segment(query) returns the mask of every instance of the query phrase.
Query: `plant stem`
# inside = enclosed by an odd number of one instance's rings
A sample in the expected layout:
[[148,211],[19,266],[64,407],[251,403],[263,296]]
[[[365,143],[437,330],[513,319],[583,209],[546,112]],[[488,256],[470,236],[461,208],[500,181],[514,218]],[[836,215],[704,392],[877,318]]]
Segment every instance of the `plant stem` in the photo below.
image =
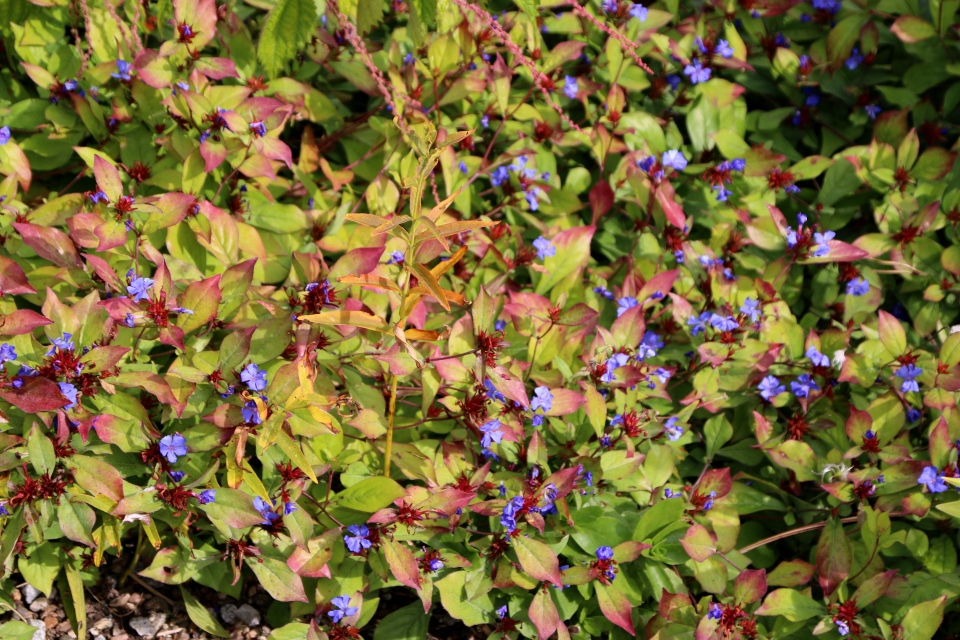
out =
[[387,438],[384,455],[384,476],[389,478],[390,474],[391,460],[396,403],[396,398],[398,379],[398,375],[392,375],[388,420]]

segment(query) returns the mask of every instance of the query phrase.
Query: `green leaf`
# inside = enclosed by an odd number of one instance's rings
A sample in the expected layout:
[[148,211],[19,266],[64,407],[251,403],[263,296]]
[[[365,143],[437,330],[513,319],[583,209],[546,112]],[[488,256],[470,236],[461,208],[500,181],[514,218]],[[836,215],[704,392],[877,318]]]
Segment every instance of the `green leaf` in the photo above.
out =
[[490,623],[493,619],[495,606],[487,593],[476,595],[471,599],[467,597],[464,587],[467,575],[464,571],[455,571],[435,583],[440,595],[442,604],[447,613],[469,626],[473,626],[485,623]]
[[391,479],[379,476],[366,479],[348,488],[337,496],[335,500],[341,507],[369,513],[375,512],[389,505],[395,500],[406,494],[405,490],[397,483]]
[[30,640],[37,629],[32,626],[18,620],[12,620],[0,626],[0,638],[7,640]]
[[[75,631],[78,638],[87,638],[87,622],[84,587],[79,569],[73,563],[69,563],[64,566],[67,581],[73,605],[73,612],[76,622],[76,626]],[[68,603],[64,603],[66,607]]]
[[384,617],[377,625],[374,631],[374,640],[425,640],[430,619],[429,614],[424,614],[422,604],[418,601],[397,610]]
[[537,580],[548,581],[558,586],[562,585],[562,578],[559,571],[559,564],[557,556],[550,547],[543,543],[524,536],[520,536],[513,539],[513,544],[520,563],[526,573]]
[[825,615],[827,611],[824,606],[801,592],[791,589],[783,588],[772,592],[766,597],[760,608],[756,611],[756,615],[769,616],[782,616],[792,623],[805,620],[815,616]]
[[39,475],[52,473],[56,465],[56,457],[52,441],[40,429],[39,424],[35,422],[30,431],[27,442],[27,448],[31,464]]
[[307,43],[315,28],[317,17],[316,4],[314,0],[279,0],[265,21],[257,51],[257,58],[271,76],[276,76],[286,63],[294,58],[299,50]]
[[96,516],[92,508],[85,504],[71,502],[66,496],[61,498],[57,512],[60,526],[65,536],[69,539],[92,547],[96,546],[92,536],[92,529],[96,521]]
[[247,564],[257,577],[260,583],[269,594],[277,600],[284,602],[308,602],[301,578],[288,567],[284,562],[270,557],[263,556],[246,559]]
[[901,624],[903,628],[902,640],[930,640],[938,629],[943,621],[945,602],[948,596],[944,595],[938,598],[920,603],[912,607],[905,616]]
[[361,35],[366,34],[382,22],[383,18],[383,0],[358,0],[357,11],[357,29]]
[[681,520],[685,507],[684,501],[680,499],[666,499],[657,503],[649,509],[643,512],[634,532],[633,539],[639,542],[643,542],[662,529]]
[[230,634],[223,628],[212,614],[191,594],[181,586],[180,591],[189,616],[192,622],[206,632],[218,637],[227,638]]

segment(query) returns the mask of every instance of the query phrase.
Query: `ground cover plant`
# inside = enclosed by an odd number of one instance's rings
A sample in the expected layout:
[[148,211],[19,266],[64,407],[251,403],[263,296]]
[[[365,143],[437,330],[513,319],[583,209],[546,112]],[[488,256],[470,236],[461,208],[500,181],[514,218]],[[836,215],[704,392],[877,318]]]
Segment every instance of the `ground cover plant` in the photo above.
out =
[[[108,561],[179,590],[193,623],[210,635],[228,635],[196,594],[201,586],[241,598],[243,584],[260,584],[275,601],[268,611],[275,639],[423,638],[438,611],[500,638],[835,638],[925,640],[957,632],[960,411],[960,320],[960,176],[955,164],[960,99],[957,0],[760,0],[471,3],[467,0],[159,0],[3,0],[4,67],[0,71],[0,604],[20,580],[47,594],[57,584],[78,637],[86,634],[85,592]],[[30,638],[35,629],[9,615],[0,637]],[[418,598],[388,609],[384,591]]]

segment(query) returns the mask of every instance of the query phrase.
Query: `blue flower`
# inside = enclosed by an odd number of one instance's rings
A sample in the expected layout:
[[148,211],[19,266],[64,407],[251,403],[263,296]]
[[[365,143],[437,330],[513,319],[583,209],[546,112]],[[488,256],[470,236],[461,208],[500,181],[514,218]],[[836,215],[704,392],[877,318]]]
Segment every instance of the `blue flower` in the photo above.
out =
[[63,408],[68,410],[76,406],[77,400],[77,389],[72,384],[63,382],[58,383],[60,391],[71,403],[67,405]]
[[760,383],[757,388],[761,393],[762,399],[769,401],[771,397],[776,396],[784,392],[787,388],[783,385],[780,385],[780,381],[775,377],[771,375],[767,375]]
[[608,436],[604,435],[599,439],[599,443],[604,447],[610,447],[612,444]]
[[681,83],[682,79],[679,75],[675,74],[669,74],[665,77],[668,83],[673,91],[677,91]]
[[468,168],[464,161],[460,161],[458,167],[461,172],[465,174],[469,173],[468,172]]
[[869,282],[858,277],[847,283],[846,290],[846,295],[862,296],[869,292]]
[[349,595],[344,595],[332,599],[331,603],[336,607],[334,610],[329,611],[327,615],[332,618],[334,623],[338,623],[345,617],[354,616],[358,611],[358,607],[349,607],[350,599]]
[[11,134],[9,126],[3,126],[0,130],[0,146],[4,146],[10,141]]
[[201,505],[208,504],[215,501],[216,491],[207,489],[201,492],[197,497],[198,501]]
[[7,343],[3,343],[0,347],[0,364],[4,363],[4,362],[16,360],[17,356],[14,346]]
[[431,560],[429,564],[429,568],[431,572],[436,572],[444,567],[444,563],[439,559],[435,559],[437,558]]
[[609,384],[615,381],[614,371],[628,362],[629,358],[626,354],[620,353],[615,353],[605,362],[606,369],[605,373],[601,376],[601,381]]
[[853,70],[857,69],[860,63],[862,63],[866,56],[860,54],[858,47],[853,47],[850,57],[843,63],[848,69]]
[[522,507],[523,498],[518,496],[512,500],[508,501],[503,510],[500,520],[500,524],[506,528],[511,533],[516,529],[517,525],[516,519],[515,517],[517,509],[515,501],[519,499]]
[[263,391],[267,385],[267,373],[259,368],[256,364],[250,363],[241,372],[241,379],[252,391]]
[[921,415],[920,411],[914,408],[910,408],[907,412],[906,417],[908,421],[912,423],[920,419]]
[[542,260],[547,259],[545,258],[555,256],[557,248],[550,244],[550,241],[540,235],[532,244],[537,250],[537,257]]
[[791,392],[799,398],[808,397],[810,390],[819,390],[819,387],[809,374],[804,374],[799,376],[796,381],[791,381]]
[[493,186],[499,186],[505,182],[509,182],[509,172],[506,167],[500,165],[490,176],[491,182]]
[[850,632],[849,627],[844,621],[840,620],[836,620],[834,621],[838,628],[838,630],[841,636],[847,636]]
[[187,455],[186,439],[178,433],[165,436],[159,440],[159,452],[166,458],[169,463],[177,463],[178,457]]
[[789,248],[794,248],[798,241],[798,236],[796,232],[790,227],[786,227],[786,241]]
[[152,288],[154,284],[154,280],[146,277],[137,277],[126,288],[128,295],[134,295],[133,302],[137,302],[148,299],[147,291]]
[[129,81],[131,79],[130,72],[131,66],[128,62],[121,60],[117,60],[116,65],[118,69],[118,73],[111,73],[110,75],[115,78]]
[[506,617],[508,613],[508,609],[507,605],[503,605],[502,607],[498,608],[497,613],[498,617],[502,620]]
[[830,249],[828,242],[834,238],[836,234],[832,231],[827,231],[821,234],[820,232],[814,233],[814,239],[817,244],[816,250],[813,252],[813,256],[818,257],[822,257],[829,254]]
[[600,560],[609,560],[613,558],[613,551],[611,547],[607,546],[601,546],[596,549],[596,557]]
[[722,332],[732,331],[738,329],[740,325],[733,316],[722,316],[713,312],[710,316],[710,325],[715,329]]
[[498,429],[502,428],[499,419],[495,419],[486,423],[480,427],[480,430],[483,434],[481,444],[482,448],[489,448],[491,442],[500,444],[504,433]]
[[528,178],[534,178],[537,172],[533,169],[525,166],[528,160],[524,154],[516,158],[516,163],[509,165],[509,170],[518,172]]
[[488,378],[484,380],[484,385],[487,391],[488,399],[501,402],[505,402],[505,397],[496,389],[491,380]]
[[739,309],[740,312],[748,316],[752,322],[756,322],[763,317],[763,314],[759,307],[759,303],[758,301],[748,297]]
[[481,454],[487,459],[492,459],[498,462],[499,458],[498,455],[488,449],[482,449]]
[[74,348],[74,344],[71,339],[73,334],[68,333],[64,333],[61,338],[55,338],[52,340],[53,346],[52,345],[44,355],[48,357],[54,354],[57,349],[68,351],[72,351]]
[[716,491],[711,491],[706,502],[704,503],[702,508],[704,511],[708,511],[712,509],[714,503],[714,499],[716,496]]
[[674,255],[675,259],[678,264],[683,264],[684,262],[684,254],[682,250],[678,250],[673,253],[675,254]]
[[488,115],[484,115],[481,119],[481,123],[484,128],[488,128],[489,126],[489,117]]
[[728,59],[732,57],[735,52],[733,48],[729,45],[728,41],[723,39],[719,39],[716,46],[716,52],[720,54],[723,58]]
[[663,167],[671,167],[679,171],[685,169],[688,163],[681,151],[673,149],[675,150],[669,150],[663,153],[661,163]]
[[707,616],[710,619],[719,620],[722,618],[723,612],[723,608],[717,603],[710,603]]
[[601,4],[601,8],[606,11],[610,13],[616,13],[618,10],[618,2],[615,0],[603,0]]
[[652,167],[656,162],[656,158],[653,156],[649,156],[644,158],[636,160],[636,166],[646,172],[649,172]]
[[724,268],[723,273],[725,279],[728,280],[735,280],[739,278],[738,276],[735,276],[730,268]]
[[645,22],[648,17],[648,9],[642,5],[638,4],[633,4],[629,10],[629,15],[636,18],[641,22]]
[[610,300],[614,298],[613,294],[603,286],[597,286],[592,291]]
[[654,357],[658,354],[658,350],[664,347],[664,342],[659,337],[657,333],[650,331],[646,331],[638,347],[636,358],[640,361],[644,361],[645,359]]
[[564,79],[564,92],[567,97],[571,99],[576,99],[579,91],[577,77],[566,75]]
[[808,106],[814,107],[818,105],[820,101],[820,93],[817,87],[811,86],[801,88],[802,93],[806,96],[805,105]]
[[863,107],[868,116],[874,121],[881,112],[881,107],[877,105],[870,104]]
[[537,211],[539,207],[539,203],[537,199],[537,196],[539,192],[539,187],[534,187],[525,193],[524,197],[527,202],[529,206],[531,211]]
[[628,297],[623,297],[617,300],[618,307],[617,312],[617,317],[620,317],[623,313],[639,304],[639,302],[636,298],[627,296]]
[[257,425],[262,423],[262,421],[257,404],[254,400],[250,400],[245,403],[241,409],[243,420],[247,423]]
[[911,391],[919,392],[919,386],[915,378],[919,376],[923,371],[912,363],[906,366],[903,366],[894,373],[895,376],[905,379],[901,386],[901,390],[903,393],[907,393]]
[[701,60],[697,60],[692,64],[688,64],[684,69],[684,74],[688,76],[692,84],[695,84],[705,82],[709,80],[711,76],[711,69],[707,68],[703,68]]
[[265,136],[267,132],[266,127],[264,123],[260,121],[253,121],[249,126],[252,134],[256,137],[261,137]]
[[284,515],[289,515],[294,512],[298,510],[296,504],[292,502],[285,502],[284,505]]
[[687,325],[692,327],[692,335],[695,336],[700,332],[705,331],[707,322],[713,314],[709,311],[701,313],[698,318],[692,315],[688,318]]
[[387,264],[401,264],[404,260],[404,253],[398,250],[390,252],[390,258],[387,262]]
[[745,159],[739,158],[735,158],[729,161],[730,167],[735,171],[741,172],[745,170],[746,163]]
[[818,351],[815,346],[810,346],[805,353],[805,357],[809,358],[813,362],[814,366],[830,367],[830,361],[828,357]]
[[185,477],[185,473],[180,471],[170,471],[170,475],[174,482],[179,482]]
[[544,416],[540,414],[535,414],[532,419],[532,426],[537,427],[542,425],[544,421]]
[[675,417],[671,417],[664,423],[664,432],[667,433],[669,441],[678,441],[682,436],[684,432],[684,428],[681,426],[675,426],[679,419]]
[[370,532],[367,525],[353,525],[347,528],[347,532],[353,535],[345,535],[344,540],[348,549],[353,553],[358,553],[363,549],[367,549],[371,547],[372,543],[368,538]]
[[721,202],[727,202],[729,196],[733,194],[733,192],[722,185],[715,185],[711,188],[719,193],[717,193],[716,201]]
[[784,187],[784,191],[787,193],[800,193],[801,189],[795,184],[791,184]]
[[541,409],[545,412],[552,410],[552,400],[554,399],[548,387],[544,386],[538,386],[534,392],[534,397],[530,404],[533,411]]
[[926,466],[918,479],[918,483],[924,485],[932,493],[945,492],[948,488],[944,480],[944,474],[938,471],[938,467],[934,466]]

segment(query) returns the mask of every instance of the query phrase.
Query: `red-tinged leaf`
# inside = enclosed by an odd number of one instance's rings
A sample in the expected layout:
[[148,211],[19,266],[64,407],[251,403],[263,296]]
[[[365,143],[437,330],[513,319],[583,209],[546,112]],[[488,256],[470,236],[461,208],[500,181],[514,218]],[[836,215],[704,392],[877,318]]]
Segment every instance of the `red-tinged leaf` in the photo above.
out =
[[939,147],[931,147],[922,153],[913,167],[910,172],[912,177],[923,180],[933,181],[940,180],[950,172],[957,157],[957,153],[948,151]]
[[550,594],[544,589],[539,589],[534,597],[529,609],[528,614],[530,619],[536,627],[538,632],[538,640],[547,640],[557,629],[560,622],[559,614]]
[[760,600],[766,594],[767,588],[767,580],[765,568],[758,570],[746,570],[739,574],[735,580],[734,591],[734,597],[739,604],[749,604]]
[[556,500],[561,499],[570,493],[573,489],[580,474],[580,470],[576,467],[570,467],[553,473],[548,478],[544,480],[544,485],[550,484],[554,484],[557,493]]
[[824,529],[819,540],[816,553],[818,574],[821,587],[827,596],[833,593],[840,583],[849,576],[852,564],[853,556],[850,543],[844,531],[842,522],[837,518],[831,518]]
[[118,376],[114,376],[109,379],[110,382],[119,386],[139,388],[153,395],[159,400],[161,404],[176,404],[177,400],[171,390],[169,385],[165,379],[158,374],[142,371],[121,371]]
[[265,590],[276,600],[283,602],[309,602],[300,576],[295,573],[282,561],[271,557],[262,556],[258,558],[246,558],[247,565],[254,573]]
[[383,333],[392,333],[390,325],[384,319],[372,314],[361,311],[342,309],[342,310],[322,312],[318,314],[300,316],[298,320],[320,324],[353,327],[377,331]]
[[369,273],[376,269],[385,248],[381,247],[361,248],[352,250],[343,255],[331,268],[327,278],[333,281],[340,277],[350,275],[357,276]]
[[197,61],[194,66],[196,71],[209,78],[216,80],[221,80],[225,78],[239,78],[239,74],[236,70],[234,62],[228,58],[210,57],[204,57]]
[[63,464],[70,468],[78,485],[93,495],[104,495],[115,502],[120,502],[123,498],[123,477],[114,467],[100,459],[81,455],[75,455],[68,458],[62,459]]
[[850,415],[845,423],[845,431],[848,437],[856,444],[861,444],[864,433],[872,428],[874,420],[868,411],[862,411],[851,406],[850,411]]
[[600,179],[591,190],[588,196],[592,211],[592,219],[591,224],[595,225],[599,219],[607,213],[611,208],[613,204],[615,195],[613,190],[605,179]]
[[915,43],[936,36],[938,31],[929,23],[918,16],[910,15],[900,15],[894,22],[890,29],[900,40],[906,43]]
[[128,229],[123,221],[111,218],[99,225],[94,230],[94,234],[98,240],[96,252],[104,252],[124,245],[128,237]]
[[60,267],[81,269],[83,265],[75,246],[68,236],[58,229],[26,223],[13,222],[12,225],[21,236],[25,244],[32,248],[39,256],[48,260]]
[[385,557],[392,573],[397,580],[403,584],[418,590],[421,590],[420,572],[415,558],[407,546],[396,540],[385,538],[382,545]]
[[211,136],[204,141],[200,146],[200,153],[205,162],[205,172],[210,173],[220,165],[225,160],[227,153],[226,145],[221,141],[214,141]]
[[551,409],[545,413],[549,416],[565,416],[576,412],[585,401],[582,395],[574,391],[566,389],[553,389],[551,391],[553,398]]
[[53,85],[57,82],[53,75],[48,71],[42,67],[32,64],[24,62],[20,62],[21,65],[27,73],[30,78],[41,88],[46,89]]
[[84,372],[94,372],[98,373],[106,370],[113,369],[126,353],[130,351],[130,347],[110,346],[101,346],[93,349],[87,353],[81,358],[81,362],[85,364]]
[[288,145],[276,138],[268,137],[257,139],[255,144],[260,147],[263,156],[269,159],[284,162],[288,168],[292,168],[292,152]]
[[26,413],[31,414],[43,411],[53,411],[70,404],[69,400],[63,396],[57,384],[45,377],[31,376],[18,378],[23,382],[21,388],[16,388],[11,385],[0,387],[0,398],[19,408]]
[[633,625],[631,605],[627,597],[613,585],[605,585],[596,581],[595,586],[598,600],[601,610],[608,620],[627,631],[631,636],[635,635],[634,625]]
[[263,516],[253,507],[253,497],[243,491],[221,487],[216,490],[215,501],[199,506],[211,519],[220,521],[234,528],[243,529],[257,525],[264,520]]
[[525,410],[530,410],[530,406],[524,383],[519,378],[502,366],[499,365],[491,369],[488,369],[488,374],[491,381],[496,389],[507,398],[521,404]]
[[[598,312],[585,303],[577,303],[561,312],[556,324],[568,326],[579,326],[593,322],[599,316]],[[477,306],[475,301],[474,306]]]
[[559,570],[559,561],[552,549],[543,543],[524,536],[513,538],[513,545],[520,563],[526,573],[531,577],[535,579],[552,583],[557,586],[562,586],[562,577]]
[[217,9],[215,0],[174,0],[173,4],[175,20],[180,23],[189,25],[195,36],[191,43],[194,51],[199,51],[216,36],[217,28]]
[[133,65],[137,72],[137,77],[146,84],[156,89],[164,89],[170,86],[173,76],[173,69],[168,58],[160,58],[158,52],[154,50],[144,50],[133,60]]
[[0,335],[21,335],[29,333],[38,327],[53,324],[53,321],[34,311],[24,309],[20,309],[0,318]]
[[125,283],[121,281],[119,277],[111,266],[104,260],[97,256],[83,254],[83,258],[87,261],[88,266],[99,276],[116,291],[124,291]]
[[950,438],[949,427],[948,423],[945,417],[941,415],[933,429],[931,430],[929,438],[929,447],[931,463],[939,469],[945,468],[948,463],[948,458],[954,447],[953,443]]
[[716,542],[705,527],[699,524],[694,524],[689,528],[687,532],[680,540],[680,544],[691,558],[697,562],[704,562],[715,554],[716,550]]
[[22,267],[11,259],[0,256],[0,293],[12,295],[27,294],[36,293],[36,291],[29,283]]
[[614,343],[617,346],[628,346],[635,347],[641,340],[645,332],[644,309],[642,305],[637,305],[628,309],[615,320],[611,327]]
[[618,563],[632,561],[639,557],[644,549],[652,548],[652,545],[633,541],[627,541],[618,545],[613,548],[614,558]]
[[117,203],[119,199],[123,196],[123,185],[117,168],[110,162],[97,154],[94,158],[94,172],[99,189],[105,193],[111,203]]
[[715,490],[717,499],[722,498],[728,494],[732,486],[732,482],[729,467],[722,469],[711,469],[704,473],[700,483],[697,488],[700,495],[706,495]]
[[831,72],[839,69],[849,57],[860,35],[860,31],[868,16],[858,12],[849,15],[837,23],[830,31],[827,38],[826,49],[827,57]]
[[637,295],[637,299],[642,303],[655,294],[658,293],[665,297],[672,289],[673,285],[680,274],[680,270],[676,269],[659,273],[645,283]]
[[881,310],[878,312],[879,320],[878,325],[879,337],[885,349],[889,352],[891,356],[896,357],[903,355],[907,349],[907,344],[905,332],[899,320],[892,315],[885,311]]
[[433,494],[428,498],[414,506],[418,510],[436,509],[448,516],[454,514],[457,510],[467,506],[470,502],[476,498],[476,493],[460,491],[459,489],[451,488],[447,488]]
[[27,192],[30,188],[32,177],[32,173],[29,160],[23,151],[17,143],[11,140],[4,147],[2,152],[0,152],[0,156],[5,156],[5,162],[14,172],[23,191]]
[[[873,134],[877,141],[882,142],[898,147],[909,131],[908,117],[911,110],[909,108],[901,110],[893,110],[885,111],[878,116],[875,121]],[[849,161],[854,162],[851,157],[846,157]]]
[[166,327],[162,327],[159,332],[158,340],[163,344],[177,348],[181,351],[185,351],[183,340],[184,334],[183,330],[176,326],[170,325]]
[[767,580],[768,586],[793,587],[804,585],[808,583],[812,577],[816,567],[809,563],[799,559],[782,562],[772,571],[767,576]]
[[783,588],[772,592],[767,596],[763,603],[755,613],[761,616],[782,616],[790,622],[799,622],[817,616],[825,615],[828,611],[822,604],[804,593],[791,589]]
[[748,177],[763,177],[768,175],[772,170],[780,165],[787,160],[786,156],[775,152],[760,145],[753,147],[743,155],[747,165],[743,174]]
[[898,570],[891,570],[873,576],[864,581],[857,589],[852,599],[856,599],[857,607],[861,609],[871,604],[884,595],[898,572]]
[[686,219],[682,207],[670,196],[666,194],[664,189],[658,188],[656,191],[656,197],[664,212],[667,221],[678,228],[683,229],[686,224]]
[[287,561],[287,565],[300,576],[307,577],[321,577],[325,572],[330,573],[326,563],[332,558],[333,548],[342,535],[341,529],[333,529],[307,541],[307,549],[295,548]]
[[221,275],[216,275],[209,278],[190,284],[180,299],[179,306],[191,310],[193,314],[180,314],[177,321],[177,325],[185,334],[206,324],[216,316],[222,293],[220,287]]
[[163,194],[155,204],[156,207],[160,209],[160,214],[152,216],[145,227],[145,231],[148,227],[150,232],[161,229],[170,227],[182,221],[186,216],[191,206],[196,202],[196,198],[192,195],[176,192]]
[[699,345],[697,349],[699,354],[703,360],[709,363],[714,368],[721,366],[727,359],[730,353],[730,348],[718,342],[706,342]]

